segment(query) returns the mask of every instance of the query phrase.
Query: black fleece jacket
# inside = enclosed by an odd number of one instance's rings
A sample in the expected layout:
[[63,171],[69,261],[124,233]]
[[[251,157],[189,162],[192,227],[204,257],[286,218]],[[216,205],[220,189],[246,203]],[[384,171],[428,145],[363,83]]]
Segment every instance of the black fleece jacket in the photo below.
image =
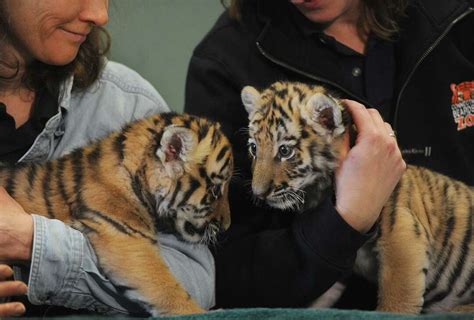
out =
[[[263,88],[278,80],[288,80],[324,84],[344,97],[357,100],[372,108],[366,99],[351,92],[343,82],[337,59],[325,50],[321,50],[314,39],[310,39],[296,27],[289,17],[287,0],[255,0],[246,2],[242,22],[235,22],[225,12],[194,51],[188,70],[185,111],[219,121],[233,145],[238,178],[231,184],[230,193],[232,224],[214,250],[217,272],[217,307],[294,307],[305,306],[338,279],[351,271],[357,250],[368,237],[355,231],[338,215],[329,196],[317,209],[299,214],[278,211],[253,205],[249,195],[250,161],[247,152],[245,131],[240,129],[247,127],[247,115],[240,101],[240,90],[246,85]],[[396,41],[396,74],[392,112],[389,120],[397,133],[399,145],[408,163],[425,166],[474,185],[474,89],[461,89],[474,84],[474,0],[420,0],[411,2],[406,16],[401,23],[401,31]]]

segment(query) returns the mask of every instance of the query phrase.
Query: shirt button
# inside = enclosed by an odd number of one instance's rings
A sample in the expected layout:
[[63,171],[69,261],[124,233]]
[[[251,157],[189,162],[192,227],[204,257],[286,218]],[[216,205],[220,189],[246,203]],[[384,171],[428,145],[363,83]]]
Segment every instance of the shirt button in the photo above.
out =
[[354,67],[352,70],[352,75],[355,77],[359,77],[361,75],[362,71],[359,67]]

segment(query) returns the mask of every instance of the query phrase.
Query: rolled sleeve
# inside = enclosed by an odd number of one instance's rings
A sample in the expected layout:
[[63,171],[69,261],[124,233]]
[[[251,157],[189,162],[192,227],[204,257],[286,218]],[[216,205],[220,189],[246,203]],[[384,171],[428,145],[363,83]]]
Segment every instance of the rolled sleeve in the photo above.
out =
[[[28,285],[28,298],[31,303],[39,305],[44,304],[62,306],[73,309],[85,309],[104,314],[117,314],[146,315],[145,307],[125,297],[124,288],[117,287],[102,273],[96,256],[87,238],[80,232],[66,225],[63,222],[32,214],[34,222],[34,233],[32,257]],[[194,299],[204,308],[208,309],[214,305],[214,288],[215,270],[212,256],[206,246],[186,244],[169,235],[160,235],[160,248],[162,256],[172,272]]]
[[39,305],[45,304],[62,306],[73,309],[86,309],[103,313],[127,313],[126,309],[112,296],[116,290],[113,286],[99,271],[97,264],[97,259],[88,241],[82,233],[66,225],[59,220],[49,219],[36,215],[32,215],[34,223],[34,234],[31,265],[28,283],[28,298],[31,303]]

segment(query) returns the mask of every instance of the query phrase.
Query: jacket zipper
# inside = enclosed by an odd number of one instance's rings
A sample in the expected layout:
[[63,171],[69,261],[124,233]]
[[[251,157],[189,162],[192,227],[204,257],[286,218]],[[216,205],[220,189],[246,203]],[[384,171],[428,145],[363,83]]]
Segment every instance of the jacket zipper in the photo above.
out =
[[470,13],[474,12],[474,8],[470,7],[467,11],[462,14],[452,21],[448,27],[444,31],[433,43],[424,53],[417,62],[409,74],[407,78],[402,86],[400,91],[398,95],[395,109],[394,114],[393,128],[395,132],[398,132],[397,128],[398,124],[398,114],[401,97],[415,71],[418,67],[424,60],[445,37],[455,24],[457,23]]
[[344,88],[337,84],[333,82],[306,72],[296,68],[286,63],[281,61],[269,54],[263,49],[258,40],[256,43],[258,49],[263,56],[272,62],[294,72],[317,81],[320,82],[325,83],[332,86],[337,88],[341,91],[352,97],[353,97],[368,107],[372,107],[369,102],[351,93]]

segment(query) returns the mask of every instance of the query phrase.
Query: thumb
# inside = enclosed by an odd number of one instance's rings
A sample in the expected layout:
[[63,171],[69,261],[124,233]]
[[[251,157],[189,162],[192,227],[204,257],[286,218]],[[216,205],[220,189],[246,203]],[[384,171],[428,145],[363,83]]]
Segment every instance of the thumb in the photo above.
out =
[[350,140],[349,129],[348,131],[347,129],[342,138],[341,145],[340,149],[338,162],[340,165],[338,166],[337,167],[335,172],[337,176],[341,166],[341,165],[343,162],[343,161],[346,157],[350,149]]

